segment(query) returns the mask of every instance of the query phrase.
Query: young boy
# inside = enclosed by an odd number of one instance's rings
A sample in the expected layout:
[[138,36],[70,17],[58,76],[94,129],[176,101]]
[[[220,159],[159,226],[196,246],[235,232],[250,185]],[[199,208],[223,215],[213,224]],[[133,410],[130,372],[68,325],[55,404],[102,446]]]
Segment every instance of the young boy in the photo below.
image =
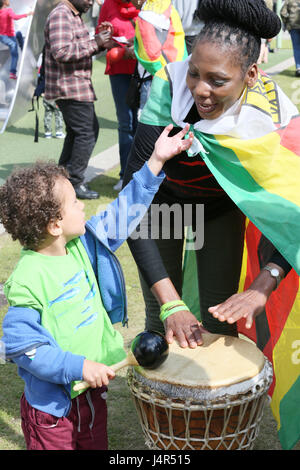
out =
[[0,42],[8,46],[10,50],[11,56],[10,79],[17,79],[17,74],[18,51],[17,40],[14,29],[14,20],[18,20],[24,18],[28,16],[33,15],[32,11],[28,13],[19,15],[15,14],[13,10],[9,8],[10,4],[10,0],[0,0]]
[[[64,169],[54,164],[36,164],[32,167],[13,173],[0,189],[0,220],[8,232],[24,246],[21,257],[14,271],[5,285],[5,292],[9,305],[3,324],[6,357],[17,364],[19,373],[25,383],[25,390],[21,400],[22,428],[28,449],[53,450],[94,450],[107,449],[106,410],[105,393],[108,382],[116,376],[109,366],[125,358],[122,336],[111,326],[115,321],[127,321],[126,307],[125,284],[120,265],[114,252],[139,223],[164,178],[163,164],[174,155],[189,147],[192,142],[192,134],[182,141],[188,130],[188,126],[174,137],[169,137],[170,124],[157,141],[154,152],[149,160],[104,212],[94,216],[86,223],[84,219],[84,203],[76,199],[76,195]],[[92,387],[80,394],[73,391],[74,381],[84,380]]]

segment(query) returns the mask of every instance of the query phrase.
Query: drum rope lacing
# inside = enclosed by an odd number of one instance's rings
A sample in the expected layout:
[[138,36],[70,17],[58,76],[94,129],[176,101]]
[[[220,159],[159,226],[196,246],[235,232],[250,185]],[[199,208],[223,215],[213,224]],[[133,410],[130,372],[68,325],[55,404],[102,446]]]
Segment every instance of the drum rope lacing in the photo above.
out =
[[[262,417],[266,396],[273,377],[271,364],[266,360],[262,372],[254,379],[248,380],[246,384],[239,384],[234,387],[228,387],[222,391],[210,390],[204,394],[201,388],[201,399],[191,395],[191,391],[186,388],[183,393],[183,387],[179,387],[180,392],[170,385],[158,384],[136,374],[134,369],[128,369],[128,383],[134,398],[137,411],[139,415],[143,432],[146,438],[146,445],[153,449],[176,449],[180,450],[207,449],[251,449],[259,431],[259,427]],[[205,430],[199,438],[191,429],[191,422],[194,426],[195,416],[199,411],[203,412],[200,419],[205,421]],[[213,415],[220,410],[223,410],[221,429],[217,436],[211,434],[212,425],[217,418]],[[181,412],[180,419],[184,421],[184,435],[174,432],[174,422],[180,421],[177,412]],[[230,433],[231,419],[238,419],[234,431]],[[167,418],[167,429],[164,428],[159,420]],[[149,407],[151,411],[151,418],[153,422],[149,423]],[[234,416],[239,406],[238,417]]]

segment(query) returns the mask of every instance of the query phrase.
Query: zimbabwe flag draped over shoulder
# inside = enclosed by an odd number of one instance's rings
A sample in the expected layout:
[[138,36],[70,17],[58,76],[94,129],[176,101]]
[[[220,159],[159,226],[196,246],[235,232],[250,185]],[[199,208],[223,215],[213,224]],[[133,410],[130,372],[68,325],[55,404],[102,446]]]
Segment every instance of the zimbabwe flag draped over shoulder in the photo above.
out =
[[[199,154],[222,187],[247,217],[243,260],[239,291],[246,290],[268,260],[266,237],[271,242],[293,267],[276,291],[270,296],[264,312],[258,316],[251,330],[246,330],[243,319],[238,322],[239,332],[253,340],[273,364],[274,380],[269,392],[272,398],[271,407],[278,425],[278,435],[283,449],[291,449],[300,438],[300,294],[299,285],[300,263],[300,117],[297,109],[270,77],[260,74],[254,88],[246,88],[239,101],[216,120],[201,120],[191,127],[195,137],[190,155]],[[150,97],[140,119],[145,124],[165,126],[171,123],[179,127],[184,127],[184,120],[193,104],[193,98],[185,83],[188,60],[169,64],[155,75],[152,85]],[[199,303],[193,250],[185,253],[183,297],[186,303],[199,318]]]

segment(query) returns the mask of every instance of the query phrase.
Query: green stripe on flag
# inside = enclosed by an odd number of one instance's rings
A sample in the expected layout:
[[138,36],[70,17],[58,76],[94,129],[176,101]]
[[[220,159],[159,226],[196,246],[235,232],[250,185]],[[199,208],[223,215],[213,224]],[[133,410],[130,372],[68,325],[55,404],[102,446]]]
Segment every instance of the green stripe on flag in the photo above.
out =
[[134,51],[137,59],[141,64],[151,75],[155,75],[156,72],[162,68],[162,64],[160,60],[160,57],[158,60],[154,61],[148,61],[140,57],[139,52],[139,44],[137,39],[135,36],[134,43]]
[[294,412],[299,409],[300,384],[300,376],[282,399],[280,403],[280,421],[281,425],[278,434],[279,439],[284,450],[288,450],[292,449],[299,440],[300,430],[300,425],[299,414]]
[[203,134],[196,132],[195,134],[209,153],[207,154],[202,153],[203,160],[215,177],[220,185],[242,211],[254,224],[274,245],[294,268],[299,275],[300,273],[300,246],[299,242],[300,224],[300,208],[291,202],[273,193],[268,192],[256,182],[246,169],[242,165],[234,151],[221,145],[214,136]]
[[189,249],[185,251],[184,255],[183,270],[182,296],[182,299],[189,308],[190,310],[195,316],[201,323],[200,301],[199,294],[198,281],[197,266],[196,255],[194,250]]
[[171,123],[176,126],[171,117],[171,99],[170,86],[168,81],[156,75],[153,79],[152,82],[150,95],[140,117],[140,122],[151,125],[162,126],[166,126]]

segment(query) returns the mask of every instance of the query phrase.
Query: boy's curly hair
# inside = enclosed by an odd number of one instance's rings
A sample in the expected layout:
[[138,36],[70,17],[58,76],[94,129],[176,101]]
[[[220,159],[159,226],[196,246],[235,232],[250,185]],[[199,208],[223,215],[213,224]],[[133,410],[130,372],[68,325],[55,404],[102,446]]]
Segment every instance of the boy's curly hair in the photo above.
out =
[[12,238],[19,241],[26,249],[36,250],[45,238],[47,233],[46,229],[49,222],[56,219],[61,219],[61,202],[54,194],[53,188],[56,182],[59,177],[68,178],[68,174],[65,168],[59,166],[54,162],[37,162],[32,166],[15,170],[0,189],[0,220],[7,232],[11,234]]

